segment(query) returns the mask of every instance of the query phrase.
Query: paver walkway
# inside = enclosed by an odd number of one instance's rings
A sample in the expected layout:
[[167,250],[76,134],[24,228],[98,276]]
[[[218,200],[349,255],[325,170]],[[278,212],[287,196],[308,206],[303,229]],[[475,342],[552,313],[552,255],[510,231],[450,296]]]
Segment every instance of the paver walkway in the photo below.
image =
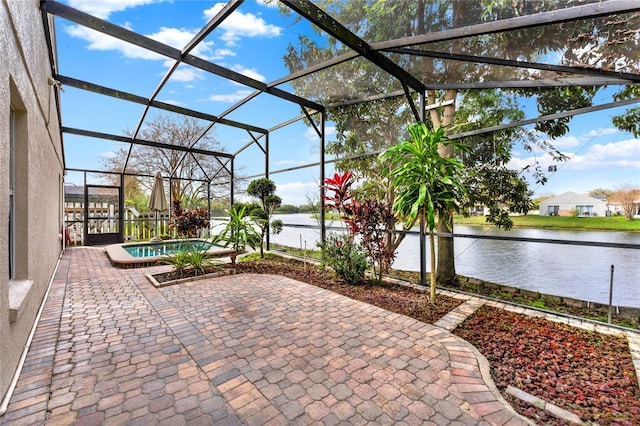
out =
[[2,424],[295,424],[474,424],[517,425],[528,424],[501,399],[489,377],[487,367],[467,343],[440,328],[280,276],[246,274],[205,280],[156,289],[143,276],[155,267],[125,270],[112,268],[100,248],[71,248],[63,257],[7,413],[0,420]]

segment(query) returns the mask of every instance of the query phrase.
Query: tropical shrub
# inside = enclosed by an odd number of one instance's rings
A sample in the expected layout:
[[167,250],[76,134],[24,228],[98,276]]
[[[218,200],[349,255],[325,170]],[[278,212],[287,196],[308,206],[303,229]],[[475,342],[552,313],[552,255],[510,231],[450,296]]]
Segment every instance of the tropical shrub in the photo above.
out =
[[169,254],[167,258],[164,258],[159,261],[160,263],[169,265],[173,267],[175,272],[181,277],[184,276],[185,272],[189,265],[189,253],[185,250],[178,250],[170,254]]
[[215,263],[208,252],[208,246],[199,249],[188,240],[181,243],[181,249],[177,250],[166,258],[161,260],[160,262],[166,264],[171,265],[179,276],[183,277],[188,270],[192,270],[195,276],[205,274],[209,267],[217,267]]
[[387,248],[387,240],[388,230],[393,228],[396,223],[396,218],[391,209],[390,204],[376,199],[367,199],[361,202],[359,201],[353,201],[347,210],[348,215],[345,219],[351,235],[359,237],[360,244],[365,250],[368,257],[371,261],[374,272],[379,282],[382,280],[382,274],[388,271],[395,258],[395,253]]
[[179,237],[196,237],[199,229],[208,228],[210,223],[209,220],[209,215],[206,208],[202,208],[190,210],[184,210],[182,209],[180,200],[173,200],[172,218],[169,224],[171,230],[175,230]]
[[326,238],[325,243],[318,243],[322,251],[322,265],[331,267],[339,277],[349,284],[355,284],[364,278],[365,273],[368,266],[367,256],[362,247],[354,243],[352,238],[347,235],[331,234]]
[[350,190],[355,180],[353,174],[348,171],[342,174],[337,173],[336,172],[332,178],[327,178],[323,181],[325,189],[332,192],[332,194],[323,196],[325,203],[325,208],[334,209],[343,217],[347,217],[348,215],[346,211],[353,197]]
[[208,252],[208,247],[198,250],[192,244],[190,249],[188,249],[189,253],[188,257],[189,265],[190,269],[194,270],[195,275],[200,275],[206,273],[209,267],[214,267],[218,270],[218,266],[216,265]]
[[348,171],[342,174],[337,173],[331,178],[325,179],[325,189],[330,191],[329,195],[324,195],[325,206],[336,210],[347,227],[349,244],[339,249],[343,251],[356,246],[356,240],[364,250],[371,263],[378,280],[381,281],[383,273],[388,271],[395,257],[395,253],[388,249],[387,238],[389,230],[394,228],[396,219],[389,204],[375,199],[367,199],[360,201],[354,199],[350,188],[354,182],[353,175]]

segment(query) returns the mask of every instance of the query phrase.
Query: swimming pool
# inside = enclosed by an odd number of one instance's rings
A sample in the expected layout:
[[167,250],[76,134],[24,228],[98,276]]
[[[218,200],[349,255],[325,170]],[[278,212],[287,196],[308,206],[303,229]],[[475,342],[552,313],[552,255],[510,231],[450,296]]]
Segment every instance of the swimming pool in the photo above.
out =
[[171,241],[160,243],[156,243],[150,244],[146,243],[140,244],[127,245],[123,247],[128,253],[135,257],[146,257],[166,255],[172,254],[180,251],[194,249],[198,251],[208,250],[214,247],[225,248],[220,246],[215,245],[210,242],[199,240],[192,241]]
[[234,250],[213,244],[209,241],[201,239],[186,240],[170,240],[159,243],[155,242],[141,243],[133,243],[115,244],[105,247],[105,251],[110,260],[112,265],[121,268],[135,268],[155,265],[172,253],[184,249],[186,244],[191,244],[198,250],[205,250],[212,256],[224,256],[233,252]]

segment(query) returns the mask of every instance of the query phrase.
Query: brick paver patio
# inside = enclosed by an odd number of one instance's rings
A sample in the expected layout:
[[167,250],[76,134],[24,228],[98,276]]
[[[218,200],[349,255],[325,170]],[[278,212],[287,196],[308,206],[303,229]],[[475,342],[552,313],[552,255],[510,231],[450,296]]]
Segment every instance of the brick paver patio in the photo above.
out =
[[513,425],[528,424],[501,399],[476,353],[467,343],[440,328],[280,276],[243,274],[194,282],[156,289],[143,275],[159,268],[123,269],[112,268],[101,248],[72,248],[64,254],[7,413],[0,420],[0,424],[167,424],[412,424]]

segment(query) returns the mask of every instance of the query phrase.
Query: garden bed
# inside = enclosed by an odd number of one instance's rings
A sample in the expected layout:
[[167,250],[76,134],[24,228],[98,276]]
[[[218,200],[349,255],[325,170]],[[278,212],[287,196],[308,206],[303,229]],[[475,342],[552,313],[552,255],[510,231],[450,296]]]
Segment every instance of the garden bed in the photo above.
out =
[[[498,284],[489,283],[473,278],[458,276],[455,285],[442,288],[469,293],[544,310],[602,322],[607,322],[607,309],[605,305],[567,298],[543,294]],[[640,328],[640,315],[637,308],[617,307],[612,314],[612,324],[636,330]],[[394,270],[390,273],[393,277],[411,282],[419,282],[419,272]]]
[[164,287],[177,284],[218,277],[221,276],[235,274],[236,270],[232,268],[220,268],[220,269],[209,267],[204,274],[195,275],[189,270],[182,274],[175,272],[168,272],[151,275],[147,274],[146,277],[155,287]]
[[[533,318],[490,307],[484,306],[454,330],[455,334],[473,344],[489,360],[492,375],[496,384],[506,398],[519,412],[543,424],[564,424],[536,407],[506,395],[504,391],[509,385],[525,391],[574,413],[583,420],[599,424],[640,425],[640,390],[626,339],[584,330],[538,318]],[[491,324],[491,332],[487,334],[488,324]]]

